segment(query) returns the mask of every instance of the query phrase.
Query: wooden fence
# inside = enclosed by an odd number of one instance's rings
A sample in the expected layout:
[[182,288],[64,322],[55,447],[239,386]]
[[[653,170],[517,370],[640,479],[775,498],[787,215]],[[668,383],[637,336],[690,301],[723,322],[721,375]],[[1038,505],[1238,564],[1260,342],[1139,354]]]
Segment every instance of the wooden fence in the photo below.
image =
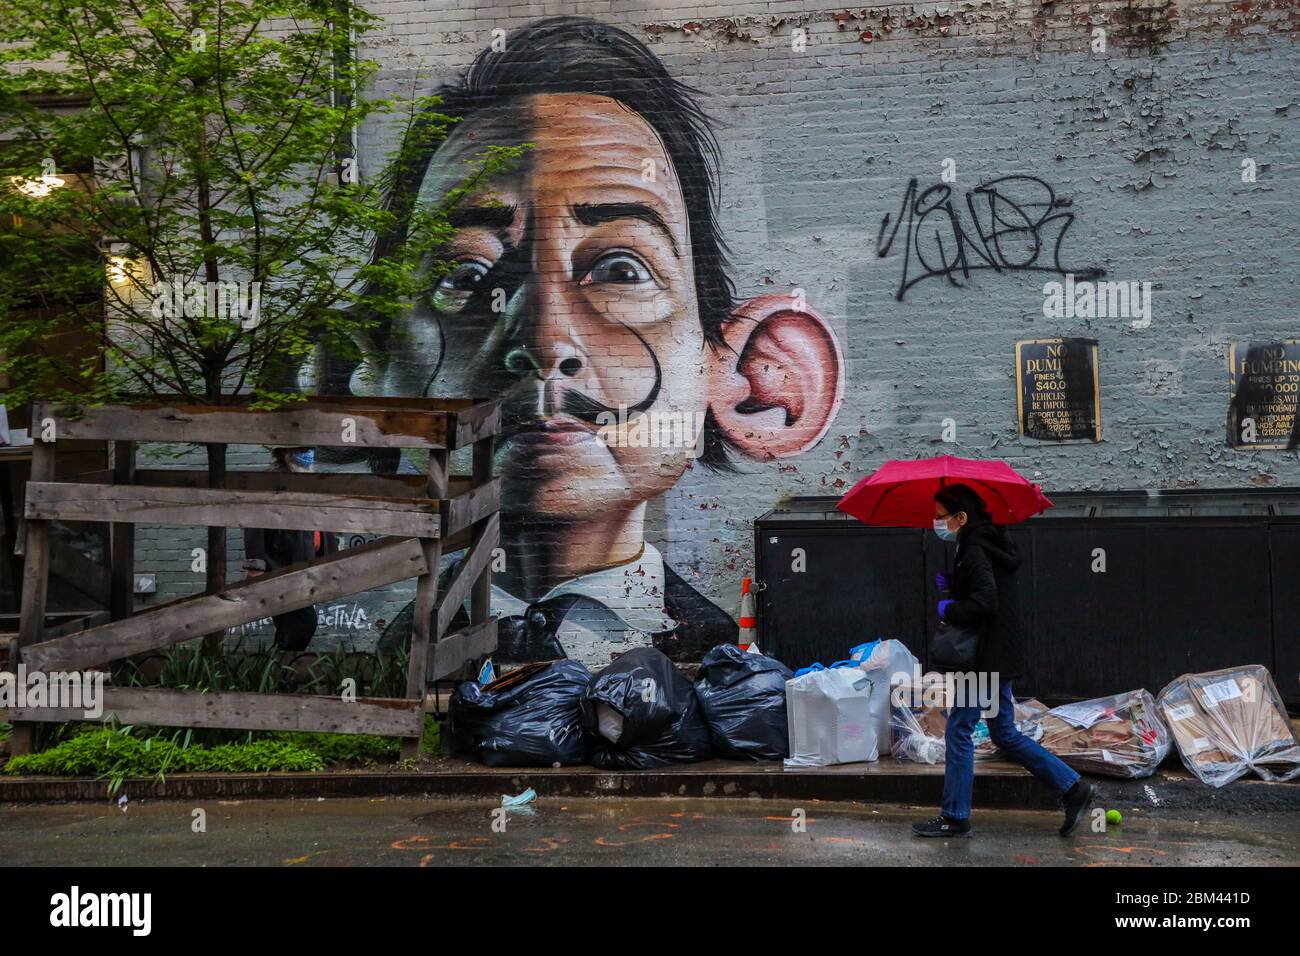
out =
[[[82,670],[409,578],[417,579],[406,696],[398,699],[346,699],[309,695],[105,687],[104,713],[126,723],[161,726],[363,733],[402,737],[404,757],[418,755],[426,685],[458,672],[466,662],[496,649],[496,624],[489,611],[491,555],[499,540],[499,482],[491,472],[499,415],[496,403],[467,400],[317,399],[268,412],[244,408],[143,405],[88,407],[37,403],[33,409],[34,460],[25,500],[26,554],[18,638],[10,648],[11,664],[45,672]],[[228,585],[218,593],[186,597],[133,614],[134,528],[136,524],[273,529],[383,535],[379,540]],[[424,476],[230,471],[221,488],[209,488],[207,471],[135,468],[137,442],[419,449],[429,453]],[[45,615],[48,573],[72,560],[49,534],[48,521],[111,523],[108,568],[77,555],[82,579],[108,600],[109,612],[48,628]],[[75,438],[108,441],[114,454],[111,470],[73,482],[53,481],[57,444]],[[83,719],[80,711],[50,707],[12,709],[14,754],[30,749],[32,722]],[[468,548],[442,595],[438,594],[438,567],[442,552]],[[448,454],[472,446],[472,475],[459,479],[448,474]],[[450,633],[451,620],[469,599],[470,624]]]

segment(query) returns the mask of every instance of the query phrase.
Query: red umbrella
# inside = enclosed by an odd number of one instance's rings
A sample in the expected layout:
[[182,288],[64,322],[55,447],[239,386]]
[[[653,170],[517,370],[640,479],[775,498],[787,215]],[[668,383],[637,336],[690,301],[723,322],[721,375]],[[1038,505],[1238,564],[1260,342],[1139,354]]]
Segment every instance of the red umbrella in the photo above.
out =
[[837,503],[838,509],[870,525],[929,528],[934,520],[934,493],[946,484],[965,484],[981,495],[995,524],[1009,524],[1019,522],[1052,506],[1037,484],[1031,483],[1004,462],[963,459],[946,455],[923,460],[886,462],[879,470],[855,484]]

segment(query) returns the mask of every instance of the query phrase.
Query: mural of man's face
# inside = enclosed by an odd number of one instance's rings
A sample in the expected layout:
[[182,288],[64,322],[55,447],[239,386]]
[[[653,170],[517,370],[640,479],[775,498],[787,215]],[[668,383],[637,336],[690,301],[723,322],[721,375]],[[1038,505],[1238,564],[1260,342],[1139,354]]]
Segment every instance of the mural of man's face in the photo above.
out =
[[598,413],[683,413],[700,422],[707,407],[706,350],[697,301],[686,207],[677,177],[657,134],[646,121],[614,100],[600,96],[548,94],[526,98],[490,116],[470,116],[435,154],[420,189],[420,203],[441,203],[487,145],[530,144],[523,158],[456,212],[457,231],[439,257],[457,263],[451,274],[431,279],[428,294],[413,304],[405,334],[395,342],[379,386],[384,394],[492,395],[502,397],[506,432],[500,461],[509,507],[544,516],[577,517],[634,507],[672,487],[687,467],[690,447],[640,447],[596,435]]
[[[843,358],[832,329],[799,295],[763,295],[736,305],[719,326],[726,347],[708,348],[701,321],[688,213],[681,182],[657,132],[644,118],[615,99],[598,95],[542,93],[468,116],[436,151],[420,185],[417,202],[428,208],[444,207],[490,146],[526,146],[523,157],[457,205],[450,216],[456,231],[436,256],[455,265],[448,274],[433,274],[391,338],[372,351],[379,359],[354,376],[352,391],[397,396],[488,396],[502,399],[504,434],[498,464],[504,487],[503,510],[572,522],[598,518],[597,538],[620,526],[640,542],[638,508],[674,486],[700,448],[697,437],[707,411],[733,451],[757,461],[801,455],[820,440],[836,414],[843,392]],[[591,554],[611,553],[592,539]]]

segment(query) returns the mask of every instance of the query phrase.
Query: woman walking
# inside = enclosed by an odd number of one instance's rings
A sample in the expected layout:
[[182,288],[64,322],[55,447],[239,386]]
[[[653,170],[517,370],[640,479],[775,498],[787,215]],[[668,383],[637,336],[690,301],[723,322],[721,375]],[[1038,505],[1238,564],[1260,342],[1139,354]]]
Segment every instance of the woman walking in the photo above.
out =
[[[974,671],[989,674],[989,685],[998,692],[996,714],[986,718],[992,742],[1060,796],[1066,817],[1059,831],[1063,837],[1074,832],[1097,790],[1055,756],[1016,730],[1013,682],[1023,674],[1024,660],[1017,638],[1018,595],[1016,570],[1021,562],[1016,546],[1004,527],[992,523],[982,498],[966,484],[945,485],[934,496],[934,530],[943,541],[956,540],[957,548],[952,573],[939,572],[935,584],[950,596],[938,603],[938,614],[943,623],[980,632]],[[923,837],[969,836],[974,770],[973,734],[982,712],[978,703],[956,701],[970,705],[950,708],[945,736],[945,773],[941,814],[933,819],[912,824],[915,835]]]

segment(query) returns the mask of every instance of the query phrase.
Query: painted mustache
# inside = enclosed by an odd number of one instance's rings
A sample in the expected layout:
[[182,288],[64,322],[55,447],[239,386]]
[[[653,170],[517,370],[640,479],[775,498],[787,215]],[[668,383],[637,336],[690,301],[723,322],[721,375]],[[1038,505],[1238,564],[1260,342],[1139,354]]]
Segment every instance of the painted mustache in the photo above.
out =
[[[635,336],[645,350],[653,366],[653,384],[641,400],[631,406],[610,406],[576,389],[566,389],[561,399],[559,412],[594,426],[602,423],[601,415],[614,415],[617,419],[622,409],[623,420],[629,421],[646,413],[657,401],[662,385],[662,368],[653,349],[640,332],[625,323],[618,322]],[[530,413],[521,424],[524,428],[537,417]]]

